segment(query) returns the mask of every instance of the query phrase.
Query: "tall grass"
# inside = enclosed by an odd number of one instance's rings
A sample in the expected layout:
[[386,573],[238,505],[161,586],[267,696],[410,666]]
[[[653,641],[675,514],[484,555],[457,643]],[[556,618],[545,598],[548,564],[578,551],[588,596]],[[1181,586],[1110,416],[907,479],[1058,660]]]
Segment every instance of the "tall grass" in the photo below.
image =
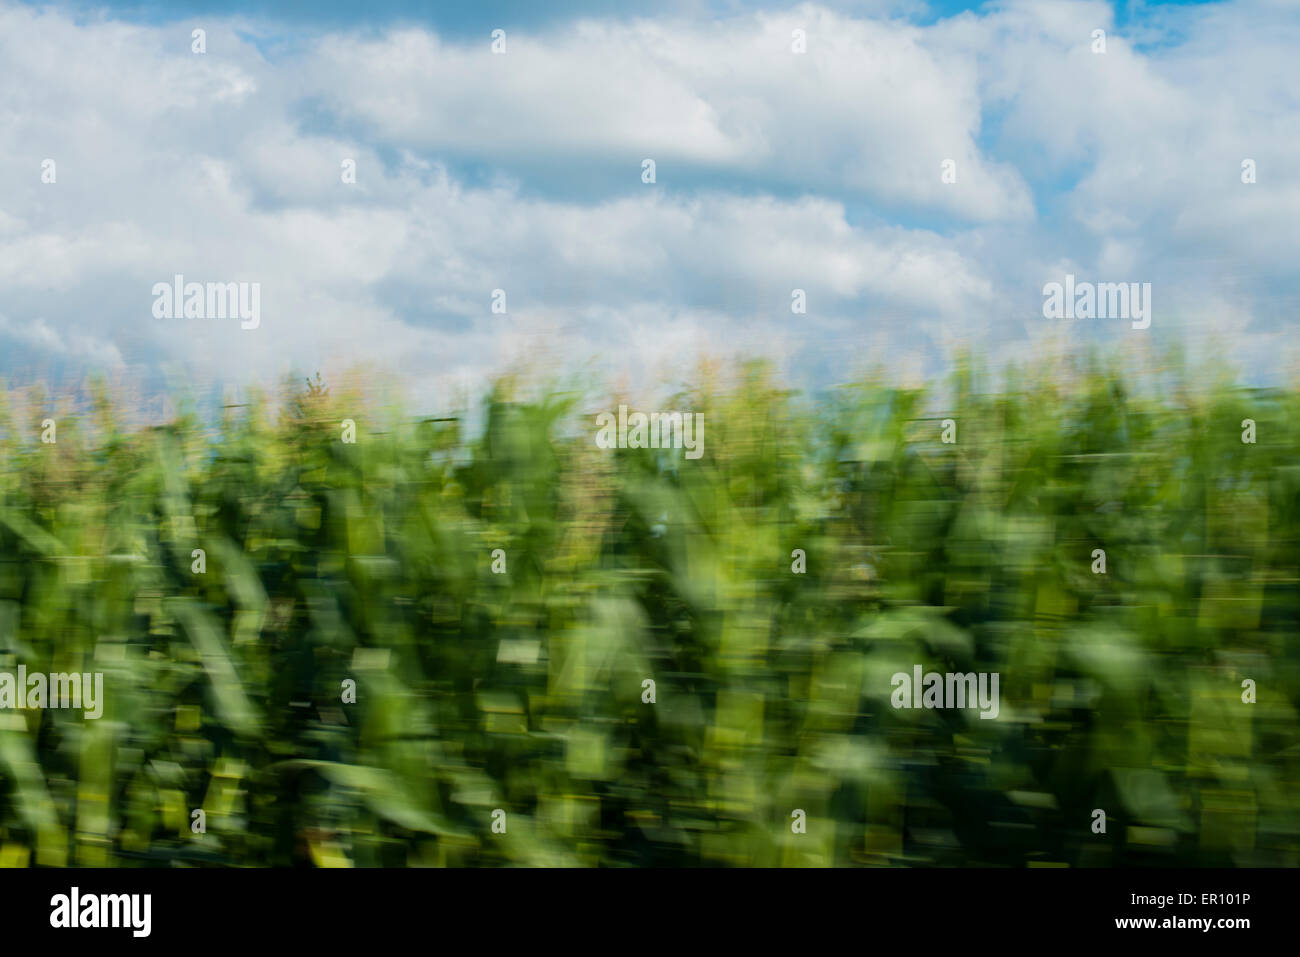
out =
[[[161,427],[127,430],[105,389],[82,415],[58,414],[45,397],[0,396],[0,670],[104,672],[106,704],[98,722],[70,710],[0,711],[0,863],[11,865],[411,865],[1300,864],[1299,656],[1300,393],[1205,385],[1175,374],[1159,395],[1140,395],[1115,371],[1083,366],[1067,377],[1024,374],[983,392],[963,370],[943,396],[874,381],[800,397],[757,364],[684,393],[671,407],[705,413],[705,456],[694,462],[677,451],[596,449],[591,400],[502,380],[484,400],[481,430],[455,419],[413,420],[313,382],[273,406],[255,398],[210,427],[188,408]],[[926,670],[1000,673],[1001,714],[891,708],[890,676],[920,663]],[[957,421],[957,443],[941,443],[941,418]],[[57,420],[57,442],[39,442],[45,417]],[[1106,550],[1107,573],[1092,573],[1094,548]],[[341,442],[343,419],[357,423],[356,444]],[[1242,702],[1242,680],[1257,682],[1257,703]],[[1242,443],[1244,418],[1256,421],[1257,443]],[[807,813],[807,833],[792,833],[793,810]],[[1093,833],[1093,809],[1107,812],[1106,833]],[[792,572],[793,550],[806,552],[806,574]],[[202,808],[207,832],[193,832],[191,811]],[[341,700],[345,680],[357,682],[356,703]],[[493,833],[493,810],[505,811],[506,833]],[[504,551],[506,573],[493,573],[493,549]]]

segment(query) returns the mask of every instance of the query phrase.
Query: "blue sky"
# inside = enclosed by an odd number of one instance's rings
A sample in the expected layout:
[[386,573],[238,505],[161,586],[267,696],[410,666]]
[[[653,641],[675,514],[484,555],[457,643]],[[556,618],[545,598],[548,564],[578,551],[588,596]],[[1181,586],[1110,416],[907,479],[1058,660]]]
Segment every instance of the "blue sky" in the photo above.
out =
[[[594,0],[540,3],[535,0],[491,0],[458,4],[380,0],[361,5],[343,0],[297,0],[270,5],[250,0],[238,2],[187,2],[78,3],[72,7],[82,10],[107,10],[120,17],[158,23],[198,14],[237,15],[264,18],[270,12],[275,18],[337,28],[383,20],[401,20],[428,24],[448,35],[471,35],[507,22],[521,28],[537,28],[582,16],[623,18],[652,16],[658,13],[679,13],[703,17],[723,17],[754,10],[780,10],[790,5],[777,2],[746,3],[735,0],[669,0],[644,7],[619,0]],[[929,23],[968,11],[977,12],[997,4],[959,0],[933,0],[929,2],[884,4],[867,1],[827,4],[848,13],[894,12],[920,23]],[[1121,0],[1113,5],[1115,22],[1121,26],[1158,8],[1200,5],[1220,0]]]
[[[433,404],[506,368],[593,369],[620,383],[680,378],[699,356],[773,355],[801,385],[837,381],[876,363],[909,380],[943,372],[958,349],[977,349],[997,365],[1099,345],[1144,362],[1171,345],[1228,360],[1255,382],[1294,374],[1300,91],[1293,60],[1300,37],[1300,6],[1278,0],[1196,3],[1018,0],[981,4],[892,0],[792,4],[678,0],[636,9],[617,2],[442,4],[245,4],[21,4],[0,0],[0,58],[15,81],[0,92],[0,169],[13,186],[0,200],[0,373],[68,381],[101,370],[154,387],[170,375],[214,388],[360,364]],[[1152,283],[1152,328],[1138,332],[1121,319],[1054,321],[1042,317],[1043,286],[1072,273],[1081,281]],[[196,282],[259,282],[263,320],[251,331],[234,322],[154,318],[151,288],[179,273]],[[492,53],[490,32],[506,30],[506,53]],[[807,313],[791,312],[792,290],[804,290]],[[206,30],[206,51],[191,50],[192,29]],[[495,289],[505,290],[507,312],[490,311]],[[656,161],[656,182],[642,182],[643,159]],[[792,51],[793,30],[804,30],[806,53]],[[356,183],[341,181],[343,162],[356,163]],[[1092,50],[1096,29],[1107,31],[1105,53]],[[1257,181],[1241,181],[1249,158]]]

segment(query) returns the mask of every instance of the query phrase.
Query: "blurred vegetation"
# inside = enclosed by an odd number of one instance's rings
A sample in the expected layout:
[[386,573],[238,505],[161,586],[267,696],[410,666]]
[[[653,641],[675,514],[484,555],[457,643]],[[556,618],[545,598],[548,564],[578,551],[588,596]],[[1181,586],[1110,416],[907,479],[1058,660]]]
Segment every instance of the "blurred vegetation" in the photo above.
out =
[[[593,416],[618,405],[502,379],[472,431],[463,416],[417,421],[316,380],[272,402],[255,396],[208,425],[187,405],[164,426],[127,431],[106,388],[79,412],[32,392],[0,391],[0,671],[103,672],[106,702],[98,722],[75,710],[0,710],[0,865],[414,866],[1283,865],[1300,865],[1300,637],[1300,391],[1249,390],[1173,372],[1144,392],[1098,361],[1009,377],[988,389],[968,364],[934,393],[871,380],[808,397],[786,390],[762,364],[707,375],[671,402],[629,406],[704,412],[704,452],[597,449]],[[912,669],[1001,674],[1001,715],[980,721],[977,710],[893,710],[890,675]],[[39,442],[44,418],[57,420],[57,442]],[[957,420],[956,444],[939,441],[945,417]],[[791,833],[792,810],[806,811],[807,833]],[[1092,833],[1093,808],[1106,810],[1107,833]],[[1257,444],[1242,443],[1244,418],[1257,422]],[[792,550],[806,551],[806,574],[792,573]],[[1257,704],[1242,703],[1245,678],[1257,682]],[[356,444],[341,441],[343,419],[356,421]],[[1106,574],[1091,572],[1095,547],[1107,554]],[[505,810],[506,834],[492,832],[493,809]],[[190,830],[195,808],[206,811],[206,833]],[[493,549],[504,550],[506,573],[492,573]],[[194,573],[193,549],[206,551],[206,572]]]

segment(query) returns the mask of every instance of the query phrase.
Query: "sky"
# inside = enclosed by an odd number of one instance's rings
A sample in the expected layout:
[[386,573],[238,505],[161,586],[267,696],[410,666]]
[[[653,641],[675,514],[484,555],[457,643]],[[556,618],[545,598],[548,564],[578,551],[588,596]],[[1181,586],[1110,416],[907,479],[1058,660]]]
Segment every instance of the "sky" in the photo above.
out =
[[[1183,3],[1018,0],[984,3],[866,0],[798,5],[702,0],[449,4],[422,3],[32,4],[0,1],[0,370],[9,381],[75,382],[101,371],[151,391],[179,381],[211,389],[360,366],[432,407],[506,369],[590,371],[628,382],[683,380],[698,357],[771,356],[798,385],[825,385],[877,364],[909,382],[944,373],[959,350],[975,349],[997,366],[1087,344],[1138,356],[1170,347],[1229,361],[1247,381],[1271,385],[1295,375],[1300,235],[1300,5],[1289,0]],[[1135,330],[1126,318],[1052,319],[1043,316],[1044,287],[1069,275],[1088,283],[1151,283],[1151,328]],[[261,321],[155,316],[156,285],[184,281],[258,283]],[[504,52],[493,52],[493,30],[504,30]]]

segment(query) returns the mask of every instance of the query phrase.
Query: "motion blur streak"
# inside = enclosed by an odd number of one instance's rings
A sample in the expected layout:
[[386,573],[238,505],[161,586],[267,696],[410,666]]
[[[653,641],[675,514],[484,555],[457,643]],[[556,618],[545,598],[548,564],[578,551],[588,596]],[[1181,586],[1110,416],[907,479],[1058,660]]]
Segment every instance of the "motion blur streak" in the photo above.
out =
[[[1097,361],[1073,369],[985,378],[968,365],[926,392],[875,380],[797,396],[760,363],[698,374],[687,392],[655,397],[560,392],[540,381],[500,380],[477,409],[423,420],[377,404],[360,388],[317,381],[204,418],[189,405],[161,426],[125,429],[121,402],[100,387],[78,415],[36,393],[0,392],[0,671],[104,674],[100,721],[73,710],[0,710],[0,863],[7,865],[968,865],[1300,864],[1297,577],[1300,560],[1300,392],[1247,390],[1169,369],[1161,382],[1134,383]],[[620,404],[703,414],[710,442],[695,461],[678,449],[599,448],[594,417]],[[890,706],[892,674],[999,674],[1000,710]],[[57,422],[57,441],[40,442],[43,419]]]

